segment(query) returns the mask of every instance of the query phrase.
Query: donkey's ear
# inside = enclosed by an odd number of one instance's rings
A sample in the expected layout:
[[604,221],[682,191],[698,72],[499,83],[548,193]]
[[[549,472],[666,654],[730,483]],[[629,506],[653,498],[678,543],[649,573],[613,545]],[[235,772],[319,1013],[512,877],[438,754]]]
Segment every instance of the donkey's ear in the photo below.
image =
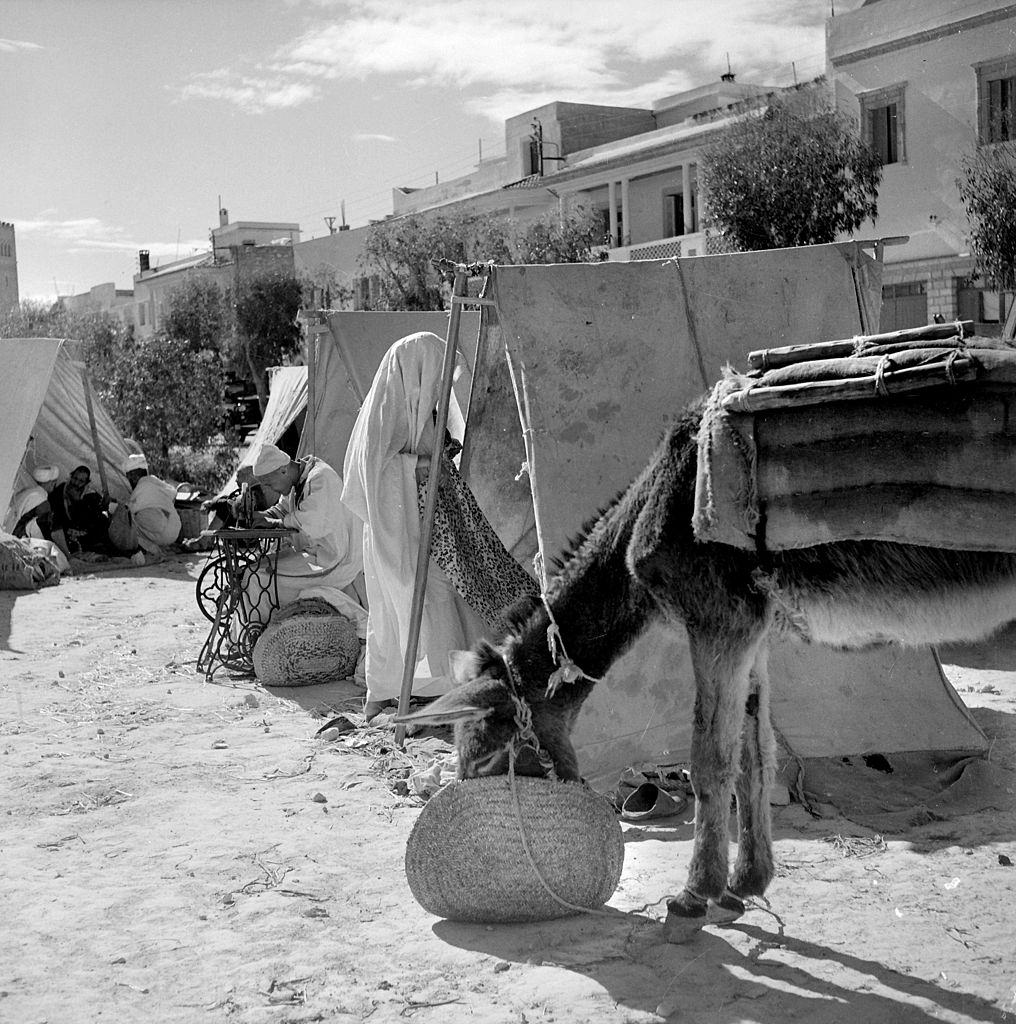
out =
[[421,708],[405,715],[395,716],[395,722],[401,724],[415,724],[434,725],[481,721],[490,715],[494,709],[488,704],[484,704],[478,701],[475,689],[469,686],[459,687]]

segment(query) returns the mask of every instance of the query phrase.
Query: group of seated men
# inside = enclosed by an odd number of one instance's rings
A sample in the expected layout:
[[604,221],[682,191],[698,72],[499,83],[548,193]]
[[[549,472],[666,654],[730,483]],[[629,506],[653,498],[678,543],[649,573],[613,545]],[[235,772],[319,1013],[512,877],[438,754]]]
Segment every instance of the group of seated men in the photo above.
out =
[[34,484],[14,496],[11,533],[16,537],[51,542],[65,558],[127,556],[138,565],[158,561],[164,549],[178,540],[181,532],[181,521],[175,506],[176,491],[173,486],[149,474],[147,461],[142,454],[130,454],[121,467],[132,490],[126,501],[112,504],[108,494],[91,489],[91,470],[85,465],[76,466],[66,481],[60,482],[57,466],[39,466],[32,472]]

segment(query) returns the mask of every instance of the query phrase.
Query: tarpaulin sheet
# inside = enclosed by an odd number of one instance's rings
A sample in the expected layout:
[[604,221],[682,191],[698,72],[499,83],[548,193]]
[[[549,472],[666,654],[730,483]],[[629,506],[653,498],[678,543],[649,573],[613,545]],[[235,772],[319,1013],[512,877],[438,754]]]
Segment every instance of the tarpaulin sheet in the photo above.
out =
[[[667,261],[493,268],[491,286],[497,317],[482,334],[467,435],[467,478],[482,508],[509,549],[522,561],[536,550],[528,479],[518,476],[525,454],[515,401],[505,365],[505,342],[517,364],[525,366],[532,413],[548,558],[557,555],[585,522],[629,484],[649,459],[666,428],[683,406],[705,393],[728,363],[744,368],[750,351],[872,331],[880,303],[881,266],[851,246],[830,245]],[[985,741],[944,679],[932,651],[843,653],[778,643],[770,659],[776,723],[793,746],[830,755],[873,749],[980,749]],[[575,728],[585,777],[600,780],[638,761],[686,760],[690,749],[693,679],[684,631],[657,625],[649,629],[594,690]],[[866,703],[893,711],[869,718],[855,714]]]

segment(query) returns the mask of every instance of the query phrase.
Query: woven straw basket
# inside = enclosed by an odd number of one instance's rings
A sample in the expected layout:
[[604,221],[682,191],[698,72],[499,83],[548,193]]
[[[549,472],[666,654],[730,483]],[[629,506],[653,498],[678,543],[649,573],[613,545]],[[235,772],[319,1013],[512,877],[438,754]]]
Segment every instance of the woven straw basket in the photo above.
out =
[[360,649],[355,623],[347,617],[336,612],[304,614],[289,611],[294,606],[288,606],[273,616],[272,620],[256,641],[253,652],[253,662],[255,673],[260,682],[269,686],[298,686],[311,685],[347,678],[355,671]]
[[582,908],[598,908],[610,898],[619,883],[624,857],[623,834],[609,801],[582,785],[518,776],[514,780],[531,859],[520,837],[520,819],[507,776],[451,783],[429,800],[423,809],[408,839],[405,862],[409,886],[418,903],[431,914],[455,921],[488,923],[531,922],[562,917],[577,912],[554,899],[541,884],[533,862],[550,888],[566,902]]

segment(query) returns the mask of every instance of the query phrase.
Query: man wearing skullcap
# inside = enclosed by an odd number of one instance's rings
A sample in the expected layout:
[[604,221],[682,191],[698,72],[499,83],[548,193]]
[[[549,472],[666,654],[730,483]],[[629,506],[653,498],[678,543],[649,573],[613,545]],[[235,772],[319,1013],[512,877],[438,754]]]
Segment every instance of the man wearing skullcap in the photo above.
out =
[[[257,454],[253,467],[254,481],[281,495],[273,506],[254,515],[259,525],[287,527],[296,531],[291,537],[292,548],[279,555],[276,576],[280,606],[292,603],[304,589],[324,587],[343,593],[357,606],[349,612],[362,612],[351,586],[362,570],[362,523],[341,502],[342,479],[336,471],[321,459],[311,456],[295,461],[273,444],[265,444]],[[268,609],[255,607],[252,614],[265,621]]]
[[175,506],[176,489],[171,485],[149,474],[147,460],[142,453],[128,454],[121,467],[132,489],[130,497],[118,507],[110,522],[109,537],[114,546],[139,564],[152,564],[161,560],[163,549],[178,540],[182,529],[181,521]]

